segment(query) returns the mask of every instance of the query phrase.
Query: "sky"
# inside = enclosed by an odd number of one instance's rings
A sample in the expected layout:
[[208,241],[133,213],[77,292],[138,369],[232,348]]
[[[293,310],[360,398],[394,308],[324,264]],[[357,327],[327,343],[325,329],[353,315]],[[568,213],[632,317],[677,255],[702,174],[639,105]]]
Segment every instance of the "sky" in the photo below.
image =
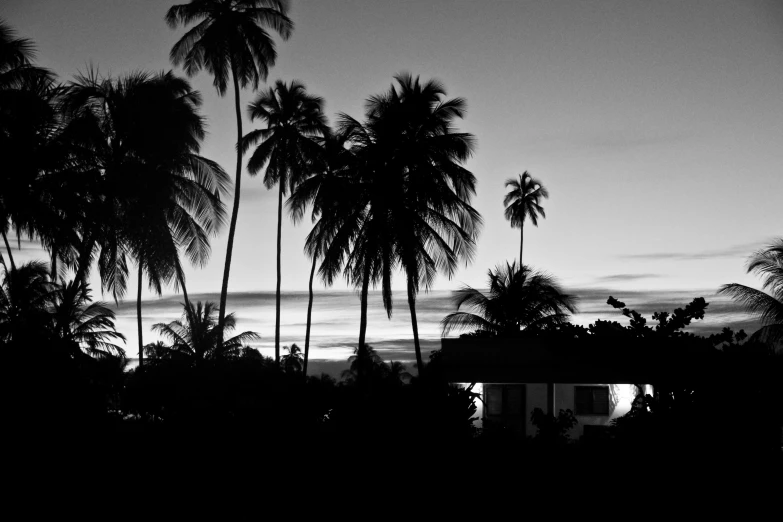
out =
[[[619,294],[641,291],[707,296],[724,283],[737,282],[759,287],[761,281],[745,272],[746,257],[783,234],[783,92],[783,2],[773,0],[605,1],[475,1],[293,0],[289,14],[296,27],[288,42],[277,39],[279,55],[268,81],[301,79],[310,92],[324,97],[329,118],[342,111],[360,119],[366,98],[389,89],[395,74],[403,71],[444,82],[449,96],[467,99],[468,112],[458,129],[475,134],[478,149],[466,165],[479,179],[473,204],[485,219],[475,258],[449,279],[439,276],[434,291],[484,286],[488,269],[519,256],[519,233],[503,217],[504,180],[526,171],[543,182],[551,196],[543,202],[547,218],[525,229],[525,263],[554,275],[568,288],[613,290]],[[0,4],[0,17],[39,46],[39,63],[54,69],[65,82],[91,65],[112,76],[140,69],[154,71],[173,69],[167,54],[185,29],[169,29],[162,19],[173,2],[146,0],[7,0]],[[275,289],[276,194],[244,173],[229,291],[265,291]],[[202,151],[234,175],[236,135],[232,97],[219,98],[207,73],[200,73],[190,81],[204,96],[203,111],[210,129]],[[310,264],[302,251],[310,220],[297,225],[284,221],[282,290],[306,291]],[[214,239],[212,259],[205,268],[186,270],[189,292],[220,292],[228,227]],[[404,306],[404,277],[395,277],[399,306]],[[248,89],[240,97],[244,108],[255,96]],[[135,279],[131,277],[127,301],[135,298]],[[260,127],[245,117],[245,130]]]

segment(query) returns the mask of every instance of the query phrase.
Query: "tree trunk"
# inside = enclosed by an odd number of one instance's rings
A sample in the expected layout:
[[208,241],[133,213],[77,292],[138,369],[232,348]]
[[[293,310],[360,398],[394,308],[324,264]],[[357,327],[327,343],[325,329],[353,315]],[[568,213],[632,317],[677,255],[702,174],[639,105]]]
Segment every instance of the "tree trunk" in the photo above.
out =
[[551,383],[547,383],[547,411],[549,415],[556,416],[555,411],[555,384],[550,382]]
[[365,260],[366,265],[364,269],[362,285],[361,298],[360,332],[359,339],[359,348],[364,350],[366,336],[367,318],[368,293],[370,274],[370,267],[369,260]]
[[279,366],[280,360],[280,325],[281,285],[281,238],[282,216],[283,184],[284,179],[279,179],[278,215],[277,238],[277,271],[276,294],[276,311],[275,334],[275,361]]
[[16,268],[11,249],[5,231],[3,231],[2,234],[3,238],[8,254],[12,270],[15,270]]
[[53,247],[51,255],[50,274],[50,280],[53,282],[57,282],[57,254],[55,249]]
[[317,262],[317,257],[314,255],[309,282],[309,298],[307,314],[306,334],[304,351],[303,372],[304,377],[307,378],[307,370],[309,355],[309,348],[311,324],[311,315],[313,300],[313,283],[315,270]]
[[85,283],[84,279],[91,262],[90,255],[95,245],[95,241],[91,238],[83,242],[83,247],[80,252],[77,271],[74,277],[74,283],[80,283],[83,287]]
[[[241,179],[242,155],[241,148],[237,147],[237,157],[235,181],[235,189],[232,215],[230,223],[225,265],[220,300],[218,325],[219,331],[219,341],[222,342],[223,338],[223,332],[226,308],[227,294],[234,238],[238,213],[241,188]],[[240,104],[240,90],[235,68],[232,61],[232,72],[235,94],[235,105],[237,124],[237,146],[242,139],[242,122]]]
[[177,277],[181,290],[182,288],[183,295],[185,302],[186,310],[189,308],[190,304],[189,298],[187,293],[184,275],[181,265],[177,259],[176,267]]
[[139,356],[139,367],[143,367],[143,343],[142,320],[142,310],[141,301],[143,277],[142,262],[139,259],[138,278],[137,305],[137,324],[138,334]]
[[415,306],[415,301],[416,297],[411,279],[412,278],[408,277],[408,300],[410,309],[412,326],[414,339],[414,343],[417,365],[417,371],[419,376],[423,374],[424,367],[419,339],[416,313]]
[[520,226],[520,246],[519,265],[520,270],[522,267],[523,244],[523,243],[524,221],[523,221]]

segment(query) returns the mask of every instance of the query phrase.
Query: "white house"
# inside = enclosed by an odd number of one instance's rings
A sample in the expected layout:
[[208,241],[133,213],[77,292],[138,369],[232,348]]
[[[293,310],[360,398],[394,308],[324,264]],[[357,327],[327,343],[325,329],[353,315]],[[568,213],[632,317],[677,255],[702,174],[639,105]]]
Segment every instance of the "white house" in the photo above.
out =
[[448,380],[463,387],[473,384],[473,391],[479,393],[481,398],[477,405],[478,427],[504,426],[520,436],[536,435],[536,428],[531,421],[531,414],[535,408],[554,414],[569,409],[575,414],[578,423],[568,435],[573,439],[598,433],[614,419],[628,413],[637,393],[652,394],[652,385],[637,383],[649,382],[649,374],[642,366],[622,357],[607,357],[550,346],[524,339],[443,339],[441,357],[443,371]]

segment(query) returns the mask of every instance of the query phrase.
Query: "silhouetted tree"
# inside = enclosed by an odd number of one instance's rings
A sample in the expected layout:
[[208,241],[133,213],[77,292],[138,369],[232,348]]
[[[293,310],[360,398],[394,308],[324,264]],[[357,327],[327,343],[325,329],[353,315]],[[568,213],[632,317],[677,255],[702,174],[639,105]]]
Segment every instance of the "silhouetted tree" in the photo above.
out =
[[[458,311],[448,315],[441,321],[443,335],[448,335],[451,331],[471,329],[487,332],[491,335],[515,335],[524,330],[538,330],[567,322],[570,313],[576,313],[576,297],[565,293],[551,275],[534,271],[528,266],[517,267],[515,262],[489,271],[489,293],[485,294],[479,290],[466,286],[454,293],[453,301]],[[472,311],[459,311],[462,306]]]
[[767,342],[773,346],[783,340],[783,238],[779,238],[765,249],[759,251],[752,255],[747,264],[747,273],[754,273],[762,278],[762,289],[767,292],[736,283],[724,285],[720,288],[719,293],[728,295],[743,305],[748,312],[752,314],[761,321],[763,327],[751,336],[751,340],[757,340]]
[[286,345],[283,349],[289,353],[281,358],[281,363],[286,372],[293,373],[298,373],[302,372],[303,362],[302,351],[296,344],[292,344],[290,348]]
[[0,340],[7,342],[15,341],[20,342],[31,337],[45,338],[50,325],[51,317],[49,309],[55,287],[50,281],[48,275],[48,267],[40,261],[31,261],[14,268],[3,267],[3,278],[0,287]]
[[[50,139],[57,126],[56,95],[60,90],[55,86],[53,72],[34,64],[35,46],[30,39],[18,38],[10,26],[0,19],[0,154],[3,158],[4,166],[0,174],[0,228],[10,265],[14,269],[15,263],[7,235],[10,229],[14,230],[19,241],[24,232],[31,236],[43,231],[43,224],[51,225],[57,223],[41,192],[40,180],[47,160]],[[0,252],[0,263],[6,263]]]
[[465,115],[465,102],[462,98],[444,99],[446,89],[437,81],[431,80],[423,84],[408,74],[395,76],[399,88],[392,87],[385,95],[372,98],[368,106],[369,122],[375,139],[374,148],[380,153],[386,154],[385,165],[381,170],[379,183],[387,195],[384,229],[390,230],[394,247],[393,254],[407,274],[407,294],[411,317],[417,366],[420,373],[423,368],[415,304],[416,297],[421,287],[428,291],[438,271],[443,271],[451,278],[460,260],[471,261],[481,222],[479,214],[469,203],[475,192],[475,176],[461,165],[472,154],[474,138],[471,134],[455,132],[452,121]]
[[171,342],[171,345],[150,345],[144,346],[148,356],[157,360],[168,360],[181,361],[194,365],[204,361],[234,358],[246,353],[245,342],[261,339],[256,332],[247,331],[225,340],[222,337],[222,331],[231,331],[236,327],[233,313],[226,316],[223,330],[219,328],[217,321],[215,303],[207,302],[203,304],[199,301],[196,305],[186,303],[182,319],[167,324],[159,323],[152,326],[154,331]]
[[91,302],[89,287],[73,281],[59,286],[52,296],[52,315],[54,335],[66,344],[93,357],[100,358],[113,357],[125,360],[125,350],[114,342],[125,341],[125,337],[116,331],[114,323],[115,313],[102,302]]
[[518,179],[510,178],[506,180],[505,185],[511,189],[504,197],[505,215],[506,219],[510,221],[513,228],[520,227],[520,249],[519,262],[522,266],[524,224],[527,219],[535,226],[537,226],[539,216],[546,218],[544,209],[540,204],[541,198],[548,198],[548,191],[539,180],[534,179],[526,170]]
[[[226,95],[230,75],[233,82],[237,128],[237,145],[243,138],[240,102],[240,88],[250,87],[257,89],[259,82],[266,79],[269,70],[275,63],[277,55],[274,41],[265,28],[271,28],[285,40],[292,34],[293,23],[287,16],[288,2],[284,0],[240,0],[229,2],[218,0],[193,0],[189,3],[171,7],[165,17],[167,24],[172,28],[197,22],[173,47],[170,54],[171,61],[176,65],[182,64],[188,76],[192,76],[202,69],[206,69],[213,77],[213,83],[220,96]],[[241,189],[242,151],[238,146],[237,153],[234,200],[229,230],[226,258],[219,309],[218,326],[223,329],[234,235],[236,227]]]
[[117,301],[124,296],[128,271],[127,256],[135,257],[138,267],[137,307],[140,365],[143,361],[141,314],[141,290],[145,273],[152,289],[160,294],[163,285],[173,280],[184,292],[184,277],[179,259],[179,247],[196,264],[204,264],[209,254],[209,235],[216,233],[224,218],[224,208],[218,196],[229,184],[228,176],[217,164],[197,154],[204,135],[204,123],[197,111],[202,99],[188,82],[169,73],[152,74],[138,72],[115,79],[102,77],[93,72],[77,78],[65,96],[68,123],[64,133],[68,141],[89,152],[83,166],[91,175],[87,182],[86,221],[82,230],[82,248],[77,280],[88,273],[94,247],[101,249],[98,264],[103,282]]
[[248,162],[248,170],[252,176],[265,168],[264,185],[269,189],[278,184],[277,265],[275,336],[275,359],[280,362],[280,332],[281,238],[283,197],[294,190],[313,170],[321,153],[317,139],[323,136],[327,128],[326,118],[323,113],[323,99],[308,94],[304,85],[296,80],[288,84],[278,80],[273,87],[262,93],[248,106],[251,120],[261,119],[267,128],[252,131],[243,138],[241,146],[243,154],[252,146],[260,142]]
[[[296,223],[303,217],[306,207],[312,203],[311,220],[316,225],[306,239],[305,251],[312,260],[308,289],[309,293],[303,367],[303,373],[307,375],[309,352],[313,298],[313,282],[318,262],[323,256],[323,252],[329,245],[337,220],[332,221],[332,217],[339,216],[337,209],[350,207],[350,202],[346,198],[345,186],[350,183],[350,175],[347,171],[351,164],[351,153],[345,147],[347,138],[345,134],[335,133],[328,128],[321,139],[321,155],[315,166],[316,173],[298,185],[287,202],[292,220]],[[322,264],[321,271],[325,270]]]

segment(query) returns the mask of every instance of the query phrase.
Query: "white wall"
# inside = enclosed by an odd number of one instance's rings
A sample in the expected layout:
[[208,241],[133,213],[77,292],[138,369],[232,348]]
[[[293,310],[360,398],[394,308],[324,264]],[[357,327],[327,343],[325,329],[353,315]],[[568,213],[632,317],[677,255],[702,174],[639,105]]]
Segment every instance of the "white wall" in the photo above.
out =
[[[570,409],[575,412],[574,391],[574,386],[609,386],[610,406],[608,415],[601,416],[595,415],[577,415],[578,424],[568,433],[573,441],[582,436],[585,425],[609,425],[611,420],[620,417],[628,412],[636,395],[636,387],[632,384],[559,383],[558,383],[555,386],[555,414],[562,410]],[[530,415],[534,408],[539,408],[547,412],[547,383],[525,383],[525,390],[526,412],[525,427],[527,436],[535,436],[537,429],[530,420]],[[473,424],[479,428],[483,427],[484,409],[483,401],[476,400],[478,418]],[[476,383],[472,390],[484,397],[484,383]],[[645,393],[652,394],[652,389],[651,385],[645,385]],[[465,388],[470,385],[467,383],[457,383],[460,387]],[[496,384],[520,384],[518,383],[492,383]]]

